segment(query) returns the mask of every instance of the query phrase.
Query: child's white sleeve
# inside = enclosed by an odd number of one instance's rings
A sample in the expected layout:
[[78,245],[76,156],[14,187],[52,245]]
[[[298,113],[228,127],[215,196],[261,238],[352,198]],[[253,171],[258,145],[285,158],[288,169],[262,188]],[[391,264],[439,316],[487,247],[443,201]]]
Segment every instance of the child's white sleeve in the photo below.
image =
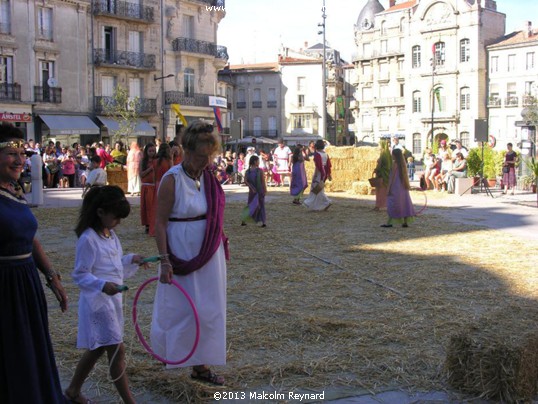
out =
[[135,263],[132,263],[132,260],[135,254],[127,254],[122,257],[123,270],[123,274],[125,279],[132,277],[137,271],[139,267],[139,265]]
[[86,235],[82,235],[77,241],[75,261],[74,271],[73,271],[72,276],[74,281],[80,288],[82,290],[93,292],[97,291],[101,292],[106,282],[106,281],[96,277],[91,271],[95,263],[98,249],[96,245]]

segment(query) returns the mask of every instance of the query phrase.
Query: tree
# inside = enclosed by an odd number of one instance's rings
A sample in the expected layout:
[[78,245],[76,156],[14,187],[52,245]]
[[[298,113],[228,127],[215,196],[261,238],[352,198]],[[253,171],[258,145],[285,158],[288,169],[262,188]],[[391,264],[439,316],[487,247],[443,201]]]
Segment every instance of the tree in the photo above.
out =
[[101,101],[102,107],[105,114],[111,116],[118,124],[118,129],[111,133],[113,142],[114,143],[121,140],[126,144],[126,139],[133,133],[137,123],[140,100],[138,96],[130,98],[127,89],[120,86],[115,86],[113,97],[104,97]]

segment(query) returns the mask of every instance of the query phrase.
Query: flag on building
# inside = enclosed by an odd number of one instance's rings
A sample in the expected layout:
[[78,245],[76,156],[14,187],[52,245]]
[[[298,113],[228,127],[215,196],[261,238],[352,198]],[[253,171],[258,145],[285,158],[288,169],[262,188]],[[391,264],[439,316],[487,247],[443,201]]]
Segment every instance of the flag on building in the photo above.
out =
[[215,118],[216,125],[219,133],[223,133],[223,129],[221,121],[221,112],[219,107],[213,107]]
[[182,125],[186,127],[187,125],[187,121],[186,119],[181,112],[179,104],[171,104],[171,109],[176,113],[176,117],[181,121]]

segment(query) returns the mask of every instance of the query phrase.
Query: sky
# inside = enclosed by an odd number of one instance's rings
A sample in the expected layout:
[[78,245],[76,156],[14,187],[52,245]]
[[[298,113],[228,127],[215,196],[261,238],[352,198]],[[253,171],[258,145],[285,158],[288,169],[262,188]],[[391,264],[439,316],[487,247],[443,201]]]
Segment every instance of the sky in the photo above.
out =
[[[294,49],[305,48],[305,41],[310,46],[322,42],[322,35],[318,35],[318,23],[322,23],[322,12],[323,0],[226,0],[226,17],[219,23],[218,34],[218,45],[227,46],[230,64],[273,62],[277,60],[278,51],[281,45]],[[325,0],[326,16],[326,38],[328,45],[340,51],[342,59],[351,62],[351,54],[356,52],[353,36],[353,27],[361,10],[368,0]],[[526,19],[532,21],[534,28],[538,28],[538,0],[497,0],[497,10],[506,14],[506,33],[521,30]],[[379,0],[386,9],[390,0]]]

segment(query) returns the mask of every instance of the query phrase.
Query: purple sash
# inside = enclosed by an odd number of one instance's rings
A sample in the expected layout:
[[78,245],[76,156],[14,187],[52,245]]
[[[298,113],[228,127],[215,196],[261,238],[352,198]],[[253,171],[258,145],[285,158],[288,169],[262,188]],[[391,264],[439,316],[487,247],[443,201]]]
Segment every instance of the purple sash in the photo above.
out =
[[198,255],[188,261],[183,260],[173,255],[169,246],[167,246],[171,265],[172,265],[174,274],[179,275],[187,275],[199,269],[207,263],[216,252],[220,245],[221,241],[224,243],[225,254],[226,260],[229,260],[228,239],[224,234],[223,229],[223,225],[225,201],[225,196],[221,186],[216,177],[208,170],[204,170],[203,174],[204,178],[204,188],[208,210],[206,214],[207,218],[206,228],[203,242]]

